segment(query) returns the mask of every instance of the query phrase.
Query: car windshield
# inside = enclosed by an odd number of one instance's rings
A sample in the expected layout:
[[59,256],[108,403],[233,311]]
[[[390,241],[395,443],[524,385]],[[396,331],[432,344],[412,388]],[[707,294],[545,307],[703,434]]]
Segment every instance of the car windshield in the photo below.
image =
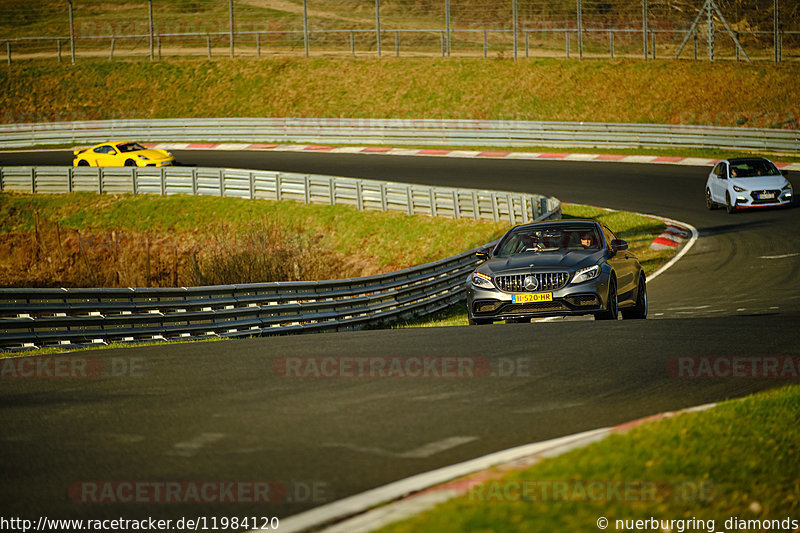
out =
[[121,153],[133,152],[136,151],[145,150],[146,148],[139,144],[135,142],[131,142],[129,143],[125,143],[117,145],[117,147]]
[[731,161],[731,177],[737,178],[781,175],[780,171],[770,162],[766,160],[747,160],[743,161]]
[[548,226],[522,227],[507,234],[499,246],[499,251],[495,256],[502,257],[507,257],[524,254],[578,250],[601,250],[601,242],[596,227],[587,225],[574,226]]

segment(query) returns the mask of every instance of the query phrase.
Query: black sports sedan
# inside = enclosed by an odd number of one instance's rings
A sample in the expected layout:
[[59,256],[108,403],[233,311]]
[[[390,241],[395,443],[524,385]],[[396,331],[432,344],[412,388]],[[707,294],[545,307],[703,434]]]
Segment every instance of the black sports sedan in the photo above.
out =
[[471,273],[466,281],[469,324],[486,324],[501,320],[528,322],[535,317],[593,314],[596,319],[616,320],[620,311],[624,319],[645,319],[648,310],[645,275],[637,258],[628,251],[628,243],[617,238],[608,227],[594,220],[564,220],[541,222],[513,227],[493,247],[478,252],[478,256],[486,260]]

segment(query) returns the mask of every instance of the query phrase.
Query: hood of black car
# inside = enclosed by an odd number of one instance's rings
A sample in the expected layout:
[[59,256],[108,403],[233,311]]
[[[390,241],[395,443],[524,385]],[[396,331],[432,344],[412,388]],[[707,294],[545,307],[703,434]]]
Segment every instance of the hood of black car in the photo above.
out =
[[478,272],[494,275],[505,273],[574,270],[600,263],[605,251],[588,251],[578,250],[565,252],[548,252],[521,254],[506,258],[495,257],[490,259],[478,268]]

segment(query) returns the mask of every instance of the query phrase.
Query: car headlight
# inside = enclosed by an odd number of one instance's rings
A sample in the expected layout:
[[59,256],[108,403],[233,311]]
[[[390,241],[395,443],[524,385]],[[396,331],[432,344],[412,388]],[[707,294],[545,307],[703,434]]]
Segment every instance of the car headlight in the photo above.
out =
[[471,280],[473,285],[477,287],[489,289],[493,289],[495,288],[491,277],[482,273],[476,272],[472,274]]
[[149,160],[149,158],[143,155],[138,155],[138,158],[142,160]]
[[740,192],[738,193],[744,192],[747,190],[743,188],[735,185],[734,184],[733,188],[735,192]]
[[600,273],[600,268],[597,264],[589,267],[583,268],[577,271],[574,276],[571,282],[573,284],[577,284],[585,282],[594,279],[598,277]]

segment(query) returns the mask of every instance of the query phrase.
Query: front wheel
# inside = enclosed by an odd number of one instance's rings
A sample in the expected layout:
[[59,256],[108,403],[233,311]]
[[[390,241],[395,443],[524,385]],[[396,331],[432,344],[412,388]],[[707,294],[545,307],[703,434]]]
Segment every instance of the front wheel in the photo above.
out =
[[729,192],[726,192],[726,211],[728,214],[732,214],[736,211],[736,207],[735,206],[731,204],[731,200]]
[[613,278],[609,284],[609,291],[606,311],[595,313],[595,320],[618,320],[618,298],[617,293],[616,282]]
[[129,160],[126,160],[124,166],[129,167],[137,166],[135,161],[131,159],[127,159]]
[[643,276],[640,278],[637,290],[637,297],[635,307],[628,309],[622,309],[622,315],[623,319],[645,319],[647,315],[648,307],[646,287],[646,282]]

